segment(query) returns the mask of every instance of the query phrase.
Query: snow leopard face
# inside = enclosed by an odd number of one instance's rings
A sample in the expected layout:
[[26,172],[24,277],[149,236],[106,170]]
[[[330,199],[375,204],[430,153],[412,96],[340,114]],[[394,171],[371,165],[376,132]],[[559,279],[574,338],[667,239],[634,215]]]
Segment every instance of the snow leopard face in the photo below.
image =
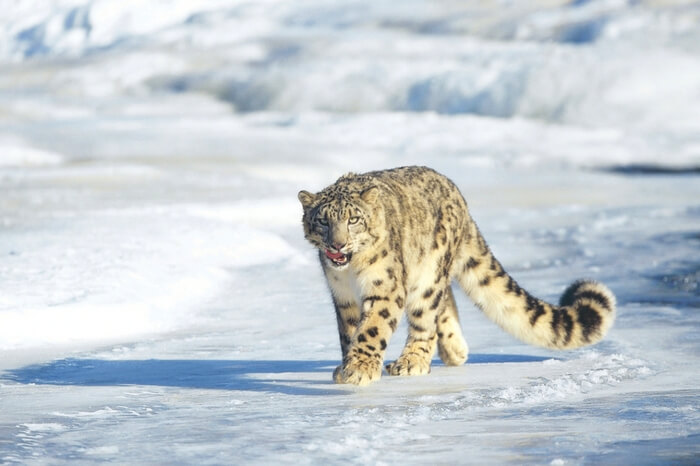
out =
[[358,253],[376,241],[377,236],[374,232],[378,218],[378,208],[376,201],[379,189],[375,187],[369,187],[361,192],[339,189],[336,185],[317,194],[301,191],[298,197],[304,209],[303,221],[306,239],[319,249],[323,254],[328,265],[340,269],[347,267],[352,261],[353,254]]

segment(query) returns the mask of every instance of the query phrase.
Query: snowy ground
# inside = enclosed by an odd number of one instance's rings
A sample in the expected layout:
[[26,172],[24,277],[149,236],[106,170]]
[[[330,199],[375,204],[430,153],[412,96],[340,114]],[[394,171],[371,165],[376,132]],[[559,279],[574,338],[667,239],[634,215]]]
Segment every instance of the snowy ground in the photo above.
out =
[[[120,464],[403,464],[635,464],[698,463],[700,455],[700,112],[700,7],[693,1],[538,1],[438,2],[224,1],[0,0],[0,315],[0,463],[75,464],[108,461]],[[487,321],[461,292],[456,293],[471,354],[466,366],[450,369],[436,362],[429,377],[389,378],[363,389],[330,383],[339,352],[332,306],[313,250],[302,239],[297,191],[320,189],[343,173],[408,164],[429,165],[450,176],[460,187],[493,251],[523,287],[551,301],[575,278],[590,277],[607,282],[619,298],[619,317],[608,338],[593,348],[559,354],[521,344]],[[389,349],[389,359],[398,356],[406,330],[401,327]]]

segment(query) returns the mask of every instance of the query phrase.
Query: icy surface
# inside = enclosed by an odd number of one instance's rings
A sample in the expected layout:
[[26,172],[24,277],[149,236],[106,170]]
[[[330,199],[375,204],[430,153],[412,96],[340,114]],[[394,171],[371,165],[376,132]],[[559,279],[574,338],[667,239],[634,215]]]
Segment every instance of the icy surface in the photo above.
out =
[[[81,464],[107,461],[123,464],[530,464],[635,464],[696,463],[700,454],[700,182],[700,7],[693,1],[376,2],[167,0],[148,2],[103,0],[0,1],[0,453],[0,462],[10,464]],[[551,301],[573,280],[588,276],[608,283],[618,296],[619,315],[609,337],[593,348],[559,354],[521,344],[487,321],[460,291],[456,294],[471,355],[465,367],[448,368],[436,361],[429,377],[390,378],[363,389],[331,384],[339,352],[332,306],[315,254],[302,237],[296,191],[320,189],[343,173],[410,164],[431,165],[457,182],[493,251],[523,287]],[[402,325],[389,347],[388,359],[398,356],[406,330]]]

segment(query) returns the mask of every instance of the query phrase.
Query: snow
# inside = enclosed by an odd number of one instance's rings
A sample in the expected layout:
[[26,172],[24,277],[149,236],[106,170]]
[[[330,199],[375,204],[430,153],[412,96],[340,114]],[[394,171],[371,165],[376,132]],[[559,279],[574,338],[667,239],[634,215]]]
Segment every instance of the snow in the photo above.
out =
[[0,162],[0,167],[18,167],[27,166],[58,165],[63,161],[61,155],[48,151],[35,148],[23,141],[8,137],[0,140],[0,150],[3,156]]
[[[624,464],[695,463],[700,455],[699,333],[700,159],[700,12],[696,2],[556,1],[430,2],[224,1],[0,0],[0,323],[0,462],[11,464],[123,463],[248,464],[490,464]],[[321,189],[343,173],[408,164],[428,165],[448,175],[459,186],[490,245],[509,272],[530,291],[553,302],[572,280],[586,276],[608,283],[619,299],[619,316],[607,339],[592,348],[556,353],[521,344],[484,318],[462,292],[455,293],[471,355],[465,367],[452,368],[435,361],[431,375],[411,378],[385,377],[365,389],[331,383],[340,354],[332,306],[315,253],[302,237],[297,191]],[[398,357],[406,330],[404,322],[389,346],[388,359]]]

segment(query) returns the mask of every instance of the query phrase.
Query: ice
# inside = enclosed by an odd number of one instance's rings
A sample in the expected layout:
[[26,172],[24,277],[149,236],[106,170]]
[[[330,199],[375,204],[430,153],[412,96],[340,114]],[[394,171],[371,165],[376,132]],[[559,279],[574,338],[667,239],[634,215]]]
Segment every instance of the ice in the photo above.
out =
[[46,423],[44,424],[25,424],[21,425],[30,433],[35,432],[58,432],[62,431],[66,429],[66,427],[60,424],[54,423]]
[[[0,462],[10,464],[147,463],[220,464],[642,464],[695,463],[700,456],[699,329],[700,161],[700,11],[696,2],[557,1],[431,2],[221,1],[0,0]],[[500,331],[456,288],[455,293],[471,355],[465,367],[452,368],[435,361],[430,375],[410,378],[385,377],[367,388],[332,384],[331,375],[340,358],[335,318],[316,252],[302,237],[298,190],[319,190],[343,174],[408,164],[428,165],[448,175],[459,186],[494,253],[523,288],[553,302],[573,279],[590,277],[608,284],[618,297],[619,313],[611,334],[596,347],[561,353],[528,347]],[[388,360],[398,357],[407,328],[404,321],[388,347]]]

